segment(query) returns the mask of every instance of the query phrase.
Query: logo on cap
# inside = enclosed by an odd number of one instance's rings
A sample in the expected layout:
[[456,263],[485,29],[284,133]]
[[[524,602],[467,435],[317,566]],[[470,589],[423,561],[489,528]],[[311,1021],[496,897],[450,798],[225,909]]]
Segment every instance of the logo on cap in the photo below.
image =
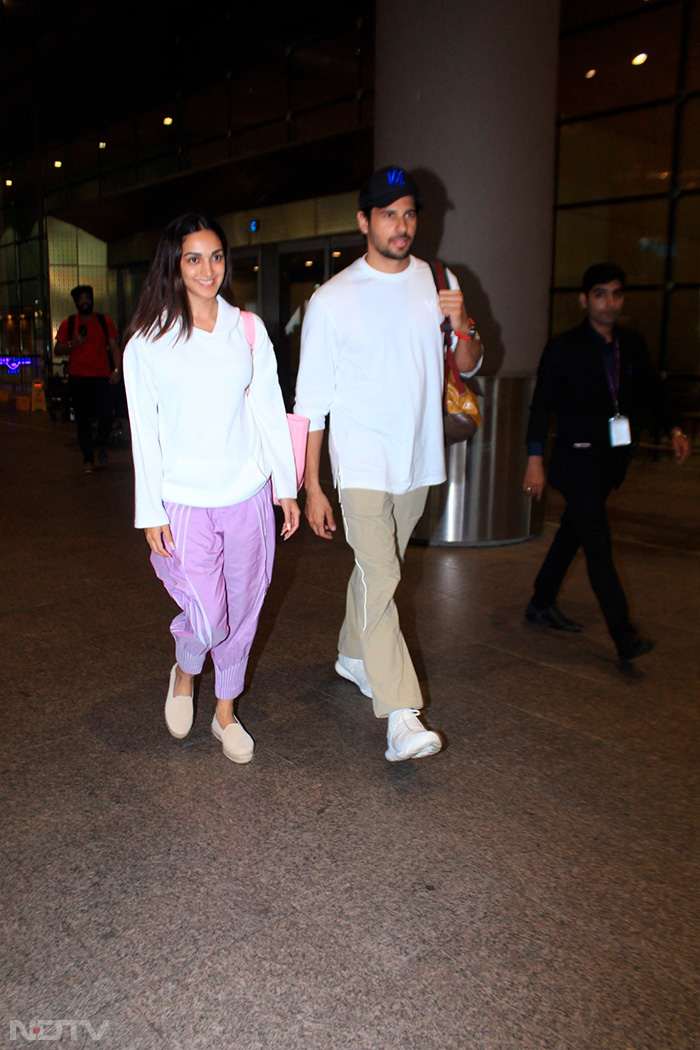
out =
[[389,169],[387,172],[387,178],[389,186],[398,185],[405,185],[404,178],[404,172],[400,169]]

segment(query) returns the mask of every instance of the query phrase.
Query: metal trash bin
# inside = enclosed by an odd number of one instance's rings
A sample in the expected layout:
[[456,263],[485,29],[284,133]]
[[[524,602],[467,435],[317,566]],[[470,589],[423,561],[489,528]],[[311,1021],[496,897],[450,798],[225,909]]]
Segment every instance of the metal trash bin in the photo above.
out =
[[484,424],[471,441],[452,445],[446,450],[447,482],[430,490],[424,514],[415,528],[411,542],[437,546],[481,546],[521,542],[540,532],[542,527],[542,505],[525,497],[521,489],[527,461],[525,438],[530,404],[535,381],[534,377],[478,377],[485,396],[479,401]]

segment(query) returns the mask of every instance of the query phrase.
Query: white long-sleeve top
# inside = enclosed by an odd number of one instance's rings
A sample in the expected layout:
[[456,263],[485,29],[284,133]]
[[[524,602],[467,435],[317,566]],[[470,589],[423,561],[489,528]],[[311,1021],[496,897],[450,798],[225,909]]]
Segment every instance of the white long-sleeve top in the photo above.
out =
[[[411,256],[408,268],[396,274],[379,271],[360,258],[315,291],[309,303],[303,325],[295,411],[309,418],[311,432],[324,429],[326,415],[330,413],[329,448],[334,481],[344,488],[363,488],[401,494],[420,487],[441,483],[445,478],[443,417],[444,349],[440,326],[443,319],[431,270],[428,263]],[[455,276],[449,273],[451,287],[458,288]]]
[[177,329],[157,339],[136,335],[128,342],[124,355],[124,374],[129,410],[135,477],[135,526],[140,529],[169,523],[163,501],[199,507],[221,507],[243,502],[261,489],[271,475],[277,498],[296,497],[296,478],[290,434],[278,379],[275,353],[262,320],[255,316],[256,335],[254,356],[246,339],[239,311],[218,296],[218,316],[212,333],[194,327],[189,338],[177,339]]

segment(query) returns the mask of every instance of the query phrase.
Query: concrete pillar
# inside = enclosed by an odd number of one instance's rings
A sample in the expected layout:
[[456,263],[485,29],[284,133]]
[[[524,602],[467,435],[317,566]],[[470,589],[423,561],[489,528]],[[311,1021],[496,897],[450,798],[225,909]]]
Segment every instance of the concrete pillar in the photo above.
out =
[[533,376],[548,332],[553,217],[559,0],[438,0],[377,0],[377,37],[375,123],[375,168],[389,163],[404,166],[417,177],[427,209],[421,214],[415,251],[419,257],[444,259],[458,276],[469,311],[476,320],[486,349],[482,430],[467,445],[455,445],[447,452],[448,482],[432,492],[414,539],[433,544],[482,545],[523,540],[540,528],[541,516],[533,523],[531,502],[520,493],[525,464],[524,434]]
[[514,0],[377,0],[375,167],[395,162],[417,174],[427,207],[420,219],[416,255],[446,259],[458,275],[470,310],[477,321],[488,352],[486,375],[524,376],[533,373],[547,335],[552,238],[559,0],[540,0],[535,4]]

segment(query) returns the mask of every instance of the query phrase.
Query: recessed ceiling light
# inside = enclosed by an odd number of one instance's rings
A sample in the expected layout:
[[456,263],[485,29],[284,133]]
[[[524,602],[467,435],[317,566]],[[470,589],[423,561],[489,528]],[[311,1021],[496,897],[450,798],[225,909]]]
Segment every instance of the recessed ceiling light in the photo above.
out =
[[589,79],[593,78],[596,74],[597,71],[594,69],[589,69],[585,74],[585,79]]
[[98,145],[100,150],[102,150],[106,149],[107,145],[108,144],[104,141],[100,141]]
[[647,61],[648,55],[642,52],[636,55],[632,60],[632,64],[636,66],[642,65]]
[[332,252],[332,256],[333,258],[337,258],[341,256],[341,252],[337,250]]
[[173,118],[169,116],[166,116],[163,120],[163,125],[165,126],[169,126],[173,124]]
[[58,169],[62,168],[62,161],[58,160],[54,160],[54,167]]
[[305,263],[305,267],[312,267],[313,265],[313,260],[306,260]]
[[10,187],[14,184],[13,183],[12,179],[6,179],[5,181],[5,185],[6,187]]

